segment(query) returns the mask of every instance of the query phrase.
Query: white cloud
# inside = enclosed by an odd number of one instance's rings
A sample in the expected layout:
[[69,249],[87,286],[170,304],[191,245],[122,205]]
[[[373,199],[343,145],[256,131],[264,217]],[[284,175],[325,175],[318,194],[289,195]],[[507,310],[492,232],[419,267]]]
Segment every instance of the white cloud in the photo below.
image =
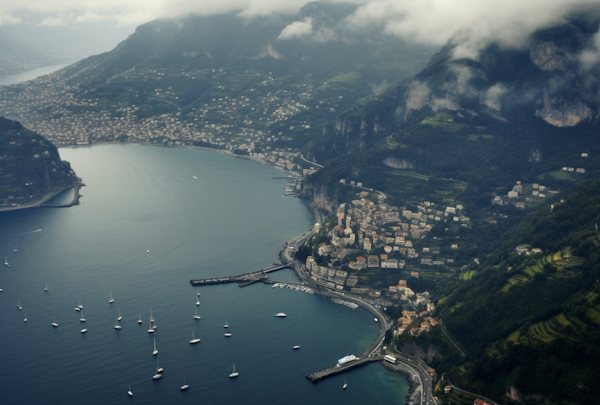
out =
[[562,21],[567,13],[579,7],[600,4],[598,0],[456,0],[422,0],[418,1],[374,0],[361,7],[348,20],[349,26],[369,28],[378,25],[389,34],[412,39],[419,42],[436,45],[443,45],[450,38],[456,43],[455,58],[467,57],[477,59],[479,51],[494,41],[504,48],[519,48],[525,45],[526,38],[536,30]]
[[7,24],[17,24],[21,22],[21,18],[15,17],[9,14],[5,14],[1,12],[0,13],[0,26]]
[[306,18],[302,21],[297,21],[292,23],[283,29],[278,38],[279,39],[289,39],[297,37],[303,37],[311,35],[313,32],[313,22],[312,18]]
[[[515,48],[522,46],[527,36],[537,29],[560,21],[567,12],[577,7],[600,4],[600,0],[383,0],[351,0],[361,6],[346,22],[346,28],[380,29],[389,34],[432,45],[443,45],[452,37],[458,44],[455,55],[476,58],[479,51],[494,40],[502,46]],[[45,25],[75,25],[103,21],[122,26],[135,26],[162,17],[177,17],[190,13],[211,14],[235,11],[245,17],[278,13],[296,13],[308,0],[223,0],[217,1],[199,0],[1,0],[0,5],[0,24],[19,23],[19,12],[34,12]],[[309,22],[305,20],[290,25],[281,34],[281,38],[309,35]],[[311,24],[313,39],[322,41],[331,39],[335,34],[331,31],[318,29]]]

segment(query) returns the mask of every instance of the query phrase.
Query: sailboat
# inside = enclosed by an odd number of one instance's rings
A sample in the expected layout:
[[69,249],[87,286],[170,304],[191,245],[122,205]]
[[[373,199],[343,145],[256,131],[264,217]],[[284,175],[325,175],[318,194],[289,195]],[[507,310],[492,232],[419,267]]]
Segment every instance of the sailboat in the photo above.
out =
[[152,324],[155,320],[153,316],[153,312],[151,307],[150,321]]
[[138,324],[142,324],[143,323],[141,317],[141,313],[139,316]]
[[118,330],[121,330],[121,325],[118,324],[118,320],[117,320],[114,328]]
[[7,266],[9,266],[9,264],[7,260],[7,256],[5,256],[5,263],[3,263]]
[[86,330],[85,328],[81,330],[81,333],[86,333],[87,332],[87,328]]
[[79,301],[79,303],[78,308],[83,309],[83,304],[82,306],[81,301]]
[[201,294],[199,291],[199,289],[197,289],[197,296],[198,298]]
[[197,307],[196,310],[194,317],[193,315],[193,317],[194,319],[199,320],[202,318],[198,315],[197,311]]
[[158,353],[158,351],[156,347],[156,341],[154,337],[154,349],[152,353],[152,355],[157,355]]
[[24,320],[25,324],[27,322],[27,318],[25,315]]
[[195,338],[195,332],[193,329],[193,336],[192,340],[189,341],[190,344],[195,344],[200,342],[200,339],[199,338]]
[[197,297],[196,306],[199,306],[200,304],[200,302],[198,296]]
[[226,332],[224,335],[226,337],[231,337],[232,335],[232,334],[228,328]]
[[20,302],[18,299],[17,308],[20,310],[22,310],[22,305],[21,307]]
[[348,385],[346,381],[346,378],[344,378],[344,382],[343,389],[346,389]]
[[234,378],[239,376],[239,375],[238,371],[237,373],[235,367],[235,363],[233,363],[233,371],[229,376],[229,378]]
[[186,390],[190,387],[189,386],[187,383],[186,385],[185,378],[184,376],[184,385],[181,386],[181,390]]
[[153,333],[155,332],[153,328],[152,329],[151,317],[149,321],[149,326],[148,333]]
[[133,394],[131,390],[131,385],[129,385],[129,389],[128,392],[127,392],[130,397],[134,396],[133,395]]
[[86,320],[83,316],[83,313],[81,309],[81,315],[80,322],[86,322]]
[[122,319],[122,315],[121,317],[120,309],[118,311],[119,313],[119,315],[117,319],[119,321],[123,320]]
[[224,325],[224,328],[229,328],[228,322],[227,319]]
[[112,293],[110,293],[109,304],[111,304],[115,301],[114,300],[112,296]]
[[153,376],[153,380],[157,380],[161,378],[162,376],[161,372],[165,370],[159,368],[158,363],[158,359],[157,361],[157,366],[155,375]]
[[45,285],[44,291],[47,292],[48,292],[47,282]]
[[57,325],[55,317],[54,315],[54,322],[52,324],[53,327],[58,327],[58,323]]

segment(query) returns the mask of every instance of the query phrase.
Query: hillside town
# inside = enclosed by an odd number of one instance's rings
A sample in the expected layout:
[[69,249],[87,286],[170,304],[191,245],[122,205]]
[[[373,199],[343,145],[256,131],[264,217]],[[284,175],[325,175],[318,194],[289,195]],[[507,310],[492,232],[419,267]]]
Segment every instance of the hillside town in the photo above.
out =
[[[230,151],[255,158],[302,175],[311,174],[310,165],[304,164],[297,151],[284,145],[293,140],[294,136],[312,130],[308,120],[297,117],[309,109],[308,103],[313,103],[312,108],[335,117],[335,111],[343,100],[342,95],[334,100],[314,100],[314,86],[303,83],[286,83],[270,74],[246,72],[254,77],[256,87],[241,91],[236,88],[235,75],[225,69],[204,69],[173,71],[155,69],[141,71],[133,68],[108,80],[106,86],[124,86],[131,89],[128,98],[115,100],[103,92],[82,91],[76,86],[71,87],[68,83],[85,72],[74,75],[56,73],[36,79],[32,85],[3,86],[0,90],[0,107],[5,115],[19,121],[28,128],[46,137],[58,146],[79,145],[102,142],[125,142],[171,146],[203,146]],[[190,102],[189,88],[207,81],[211,82],[211,91],[206,100]],[[151,83],[153,88],[146,89]]]

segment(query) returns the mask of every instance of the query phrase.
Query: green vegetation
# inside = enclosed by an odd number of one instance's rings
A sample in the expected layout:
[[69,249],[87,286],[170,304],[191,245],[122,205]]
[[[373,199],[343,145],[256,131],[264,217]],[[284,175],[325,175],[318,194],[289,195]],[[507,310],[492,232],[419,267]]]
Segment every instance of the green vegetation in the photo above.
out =
[[0,207],[11,207],[37,201],[48,193],[72,186],[77,179],[68,162],[61,161],[56,147],[40,135],[24,128],[20,123],[0,117]]
[[[446,368],[440,363],[440,370],[457,385],[493,398],[502,399],[507,386],[512,385],[521,393],[543,392],[544,397],[558,403],[595,403],[594,384],[596,368],[600,361],[600,288],[597,284],[600,274],[600,248],[594,223],[600,218],[600,181],[585,182],[551,211],[547,206],[529,214],[504,242],[502,247],[488,256],[478,268],[467,269],[439,288],[438,309],[448,331],[468,353],[465,360],[460,360]],[[514,249],[518,246],[540,247],[544,252],[536,255],[517,254]],[[572,390],[577,383],[581,388]]]

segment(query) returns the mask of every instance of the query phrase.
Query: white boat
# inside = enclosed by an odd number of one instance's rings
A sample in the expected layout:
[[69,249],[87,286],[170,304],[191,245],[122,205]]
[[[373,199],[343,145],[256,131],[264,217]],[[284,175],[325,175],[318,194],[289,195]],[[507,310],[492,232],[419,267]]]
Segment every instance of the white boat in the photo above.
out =
[[82,309],[78,307],[73,308],[77,311],[80,311]]
[[21,307],[20,302],[18,299],[17,308],[20,310],[22,310],[22,305]]
[[181,387],[180,389],[182,390],[186,390],[190,387],[189,386],[187,383],[186,385],[185,378],[184,376],[184,383]]
[[301,346],[299,345],[297,345],[293,347],[293,350],[296,350],[301,348]]
[[192,177],[195,179],[197,179],[197,177],[195,176]]
[[137,320],[138,324],[142,324],[143,323],[141,317],[141,313],[139,316],[138,322]]
[[81,303],[81,302],[80,300],[78,307],[78,308],[83,309],[83,307]]
[[53,327],[58,327],[58,323],[57,325],[56,320],[54,316],[54,322],[52,324]]
[[151,307],[150,321],[152,324],[155,320],[153,316],[153,312]]
[[86,320],[83,316],[83,313],[81,309],[81,315],[80,322],[86,322]]
[[112,296],[112,294],[110,294],[109,303],[110,304],[111,304],[115,301],[114,300]]
[[287,315],[285,313],[281,312],[274,315],[277,317],[286,317]]
[[44,291],[47,292],[48,292],[47,282],[45,285]]
[[378,318],[374,318],[374,321],[377,322],[378,322]]
[[200,304],[199,298],[198,300],[197,298],[196,305],[197,306],[201,305]]
[[343,389],[346,389],[348,385],[346,381],[346,379],[344,379]]
[[117,319],[119,321],[123,320],[122,319],[122,315],[121,317],[120,309],[118,311],[119,313],[119,315]]
[[229,378],[234,378],[239,376],[239,375],[238,371],[237,373],[235,367],[235,363],[233,363],[233,371],[229,376]]
[[195,344],[200,342],[200,339],[199,338],[195,338],[195,331],[193,331],[193,339],[188,342],[191,344]]
[[194,319],[199,320],[202,318],[199,316],[197,312],[197,308],[196,307],[195,315],[193,317]]
[[134,396],[133,395],[132,391],[131,390],[131,386],[129,386],[129,388],[128,392],[127,392],[130,397]]
[[18,251],[16,247],[14,250],[15,253]]
[[229,328],[228,322],[227,319],[224,325],[224,328]]
[[156,341],[154,337],[154,349],[152,353],[152,355],[157,355],[158,353],[158,351],[156,347]]
[[87,328],[86,330],[85,328],[81,330],[81,333],[86,333],[87,332]]
[[24,322],[28,322],[26,321],[28,320],[26,316],[24,319]]
[[232,335],[232,333],[231,332],[227,332],[223,335],[226,337],[231,337]]
[[201,294],[199,291],[199,289],[197,289],[197,296],[198,298]]
[[157,366],[155,375],[153,376],[153,380],[157,380],[161,378],[162,376],[161,372],[164,371],[158,367],[158,359],[157,361]]
[[149,322],[149,326],[148,333],[153,333],[155,332],[153,328],[152,327],[152,323],[150,319]]
[[150,253],[150,250],[148,248],[147,253]]
[[117,330],[121,330],[121,325],[118,324],[118,320],[117,320],[114,328]]
[[9,264],[7,260],[7,256],[5,256],[5,263],[3,263],[7,266],[9,266]]

